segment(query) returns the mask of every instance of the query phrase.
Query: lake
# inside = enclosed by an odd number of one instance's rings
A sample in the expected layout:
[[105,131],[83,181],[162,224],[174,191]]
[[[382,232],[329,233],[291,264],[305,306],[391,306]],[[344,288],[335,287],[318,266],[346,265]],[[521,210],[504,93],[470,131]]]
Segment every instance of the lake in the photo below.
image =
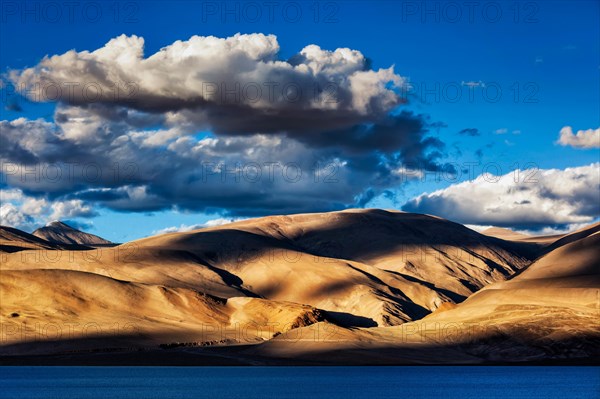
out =
[[0,367],[0,398],[22,398],[83,399],[92,398],[131,399],[154,398],[228,398],[260,399],[283,398],[460,398],[524,398],[529,399],[600,398],[600,367],[546,367],[524,366],[519,367],[489,366],[485,367],[469,366],[463,367],[403,366],[399,367]]

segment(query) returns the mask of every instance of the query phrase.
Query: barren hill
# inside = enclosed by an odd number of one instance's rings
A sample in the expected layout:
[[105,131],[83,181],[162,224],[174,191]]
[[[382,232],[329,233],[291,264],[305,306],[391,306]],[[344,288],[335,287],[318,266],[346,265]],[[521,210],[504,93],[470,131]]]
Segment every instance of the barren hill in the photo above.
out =
[[[539,340],[556,343],[584,335],[584,347],[577,356],[589,355],[589,341],[594,343],[598,312],[594,300],[598,294],[598,236],[593,227],[563,241],[548,253],[551,243],[521,242],[489,237],[453,222],[433,216],[371,209],[315,214],[266,217],[188,232],[159,235],[116,246],[86,250],[54,250],[42,246],[3,255],[1,270],[0,322],[11,327],[2,353],[56,353],[72,348],[145,348],[265,343],[226,356],[271,359],[314,359],[319,362],[344,362],[354,359],[361,363],[446,362],[478,362],[511,357],[511,345],[526,345],[524,360],[550,357]],[[484,325],[485,331],[465,335],[462,325]],[[87,327],[64,335],[71,323]],[[26,338],[32,335],[43,335],[35,345]],[[458,332],[444,329],[448,325],[459,326]],[[48,325],[62,333],[49,334]],[[529,339],[538,349],[529,349]]]
[[0,226],[0,252],[15,252],[27,249],[58,249],[58,246],[38,237],[15,228],[6,226]]
[[111,244],[111,242],[95,235],[78,230],[60,221],[54,221],[43,227],[38,229],[33,232],[32,235],[43,239],[49,242],[57,244],[65,244],[96,245],[102,245]]
[[[349,330],[321,323],[301,329],[292,335],[284,335],[251,350],[253,354],[292,359],[319,359],[326,363],[381,364],[398,364],[400,359],[408,363],[470,363],[495,362],[530,362],[572,359],[593,359],[600,355],[600,245],[600,233],[594,225],[575,233],[563,245],[541,257],[513,279],[489,285],[458,305],[444,306],[421,320],[394,327]],[[318,335],[319,330],[329,332]]]
[[223,298],[243,296],[306,304],[329,312],[331,319],[343,325],[356,326],[395,325],[425,316],[444,302],[456,303],[488,284],[505,279],[528,264],[529,260],[514,250],[510,243],[485,236],[452,222],[432,216],[377,210],[352,210],[341,212],[268,217],[189,232],[165,234],[136,241],[112,248],[104,248],[89,252],[63,253],[64,262],[39,264],[26,257],[9,256],[3,268],[17,270],[57,267],[99,274],[125,281],[191,289]]

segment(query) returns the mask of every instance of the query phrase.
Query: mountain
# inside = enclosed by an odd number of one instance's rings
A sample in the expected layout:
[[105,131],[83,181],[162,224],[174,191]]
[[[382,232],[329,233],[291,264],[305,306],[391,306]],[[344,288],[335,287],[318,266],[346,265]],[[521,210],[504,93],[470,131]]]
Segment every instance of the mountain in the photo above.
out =
[[[265,217],[202,229],[154,236],[111,247],[107,246],[88,250],[44,250],[42,258],[35,249],[2,254],[0,289],[0,323],[23,330],[0,345],[0,354],[63,353],[74,350],[128,353],[129,348],[145,349],[142,354],[125,356],[155,356],[173,363],[182,356],[193,364],[218,362],[320,364],[478,363],[500,361],[534,361],[555,358],[557,353],[578,359],[591,357],[596,345],[598,280],[597,235],[593,227],[542,242],[505,240],[481,234],[456,223],[435,216],[374,209],[350,211]],[[60,326],[62,333],[39,339],[39,325]]]
[[[482,235],[459,224],[432,216],[377,210],[350,210],[341,212],[266,217],[183,233],[171,233],[138,240],[112,248],[103,248],[95,251],[93,262],[89,260],[91,254],[79,251],[64,255],[69,261],[62,264],[61,268],[90,272],[125,281],[190,289],[225,299],[235,297],[252,297],[270,300],[305,304],[327,311],[330,319],[345,326],[390,326],[421,318],[445,303],[458,303],[487,284],[506,279],[532,261],[514,249],[512,243]],[[5,267],[16,270],[54,268],[52,264],[42,265],[24,257],[8,256]]]
[[95,235],[78,230],[60,221],[54,221],[43,227],[38,229],[33,232],[32,235],[43,239],[49,242],[57,244],[64,244],[95,245],[103,245],[112,244],[111,242]]
[[489,359],[512,360],[516,359],[532,361],[542,359],[568,357],[592,357],[600,355],[600,250],[600,233],[596,225],[567,239],[561,238],[559,245],[509,280],[485,287],[454,308],[445,312],[435,313],[420,322],[425,323],[459,323],[485,326],[485,330],[477,337],[480,355]]
[[[395,327],[350,330],[321,323],[300,329],[289,335],[284,335],[251,350],[253,355],[302,360],[307,359],[338,364],[345,363],[355,364],[442,363],[533,362],[563,361],[567,360],[587,362],[600,356],[600,250],[600,232],[597,225],[592,225],[577,232],[560,237],[550,246],[555,248],[538,259],[513,278],[487,286],[458,305],[444,306],[420,320]],[[312,339],[319,330],[328,332],[328,339],[322,341]]]
[[58,246],[38,237],[15,228],[6,226],[0,226],[0,252],[16,252],[27,249],[58,249]]

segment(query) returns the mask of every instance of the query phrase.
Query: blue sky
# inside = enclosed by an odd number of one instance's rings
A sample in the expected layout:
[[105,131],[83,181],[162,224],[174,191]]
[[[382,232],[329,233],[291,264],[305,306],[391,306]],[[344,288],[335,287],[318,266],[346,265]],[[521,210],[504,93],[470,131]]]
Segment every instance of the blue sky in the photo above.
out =
[[[237,34],[274,34],[280,47],[277,58],[287,60],[312,43],[329,52],[342,47],[360,51],[368,60],[368,68],[376,70],[394,65],[394,72],[411,84],[399,91],[409,102],[389,112],[411,111],[441,127],[429,126],[427,136],[435,138],[445,145],[437,164],[462,165],[477,161],[476,176],[487,170],[504,174],[520,168],[559,169],[588,166],[600,161],[598,146],[557,145],[560,130],[569,125],[574,133],[600,128],[600,7],[597,1],[481,2],[472,10],[471,2],[277,2],[274,10],[262,3],[227,2],[108,2],[97,15],[96,3],[70,10],[60,1],[52,9],[44,2],[28,2],[26,11],[20,3],[3,2],[0,29],[0,68],[5,75],[0,116],[3,121],[44,119],[53,124],[59,102],[35,102],[16,92],[7,74],[36,66],[45,55],[59,55],[73,49],[79,51],[100,49],[110,40],[123,34],[144,37],[144,53],[146,57],[177,41],[196,35],[226,38]],[[49,208],[45,212],[22,206],[25,200],[5,193],[2,203],[14,202],[25,230],[57,214],[89,228],[91,232],[116,241],[127,241],[173,226],[198,225],[212,219],[258,216],[272,205],[258,206],[256,213],[243,207],[233,212],[225,206],[195,206],[183,200],[173,208],[129,205],[122,208],[80,195],[81,186],[55,194],[39,187],[21,186],[4,178],[3,190],[19,189],[31,200],[47,199]],[[373,183],[374,198],[368,202],[332,196],[328,206],[327,190],[320,196],[324,203],[310,210],[329,210],[347,206],[383,207],[436,212],[411,199],[469,179],[463,174],[455,180],[427,177],[406,182]],[[597,209],[560,208],[572,214],[556,220],[548,215],[522,225],[509,218],[499,224],[527,230],[565,228],[597,219]],[[51,201],[70,201],[80,198],[79,211],[55,212]],[[485,225],[496,218],[469,219],[446,210],[444,215],[466,223]],[[205,126],[197,128],[196,137],[214,137],[224,140],[233,133],[215,133]],[[349,178],[367,192],[372,183],[367,178]],[[594,174],[587,183],[593,200],[599,186]],[[274,209],[305,211],[292,203]],[[8,148],[11,142],[5,129],[2,134]],[[563,201],[579,203],[581,199],[569,197]],[[258,194],[269,187],[254,185]],[[277,136],[290,141],[290,135],[281,132]],[[157,126],[145,125],[141,131],[150,131]],[[15,160],[3,155],[4,164]],[[472,135],[458,133],[471,128]],[[483,169],[492,162],[493,169]]]

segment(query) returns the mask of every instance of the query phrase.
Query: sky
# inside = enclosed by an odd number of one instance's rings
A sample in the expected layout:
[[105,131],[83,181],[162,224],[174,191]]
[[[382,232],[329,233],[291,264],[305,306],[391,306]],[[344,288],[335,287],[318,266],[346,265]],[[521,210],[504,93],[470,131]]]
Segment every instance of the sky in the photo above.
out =
[[494,225],[539,234],[570,230],[600,219],[600,4],[596,1],[397,1],[225,2],[189,1],[61,2],[2,2],[0,13],[0,222],[29,232],[57,218],[118,243],[162,232],[184,230],[266,215],[378,207],[438,215],[477,228]]

